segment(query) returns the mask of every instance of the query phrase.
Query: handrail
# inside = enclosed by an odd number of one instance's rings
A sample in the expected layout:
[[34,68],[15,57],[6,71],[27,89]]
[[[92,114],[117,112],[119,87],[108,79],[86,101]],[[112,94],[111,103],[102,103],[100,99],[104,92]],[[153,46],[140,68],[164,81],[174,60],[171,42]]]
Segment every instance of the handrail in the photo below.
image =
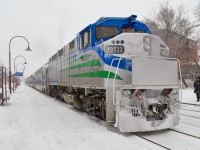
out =
[[[111,65],[110,66],[108,75],[106,81],[106,89],[108,86],[108,80],[110,75],[111,69],[112,66],[114,61],[119,60],[119,58],[114,58],[113,60],[112,58]],[[112,84],[113,88],[113,104],[116,105],[116,103],[114,101],[114,85],[115,87],[114,83],[113,83],[113,86]],[[116,75],[115,73],[114,80],[112,81],[114,82],[115,78],[116,76]],[[119,63],[118,62],[117,69],[119,67]],[[120,58],[121,58],[121,57],[120,56]]]
[[182,83],[182,76],[180,64],[180,60],[178,59],[177,59],[179,66],[179,74],[181,82],[181,102],[182,100],[182,88],[183,90]]
[[106,88],[108,85],[108,80],[110,75],[111,69],[111,67],[114,67],[112,66],[114,61],[119,60],[119,58],[114,58],[113,60],[112,58],[111,64],[109,68],[109,72],[106,80]]
[[114,100],[115,95],[115,91],[114,93],[115,89],[115,85],[114,87],[115,83],[116,75],[118,71],[120,62],[121,62],[121,57],[120,57],[118,62],[116,72],[115,70],[115,75],[113,81],[113,104],[116,105],[115,98]]

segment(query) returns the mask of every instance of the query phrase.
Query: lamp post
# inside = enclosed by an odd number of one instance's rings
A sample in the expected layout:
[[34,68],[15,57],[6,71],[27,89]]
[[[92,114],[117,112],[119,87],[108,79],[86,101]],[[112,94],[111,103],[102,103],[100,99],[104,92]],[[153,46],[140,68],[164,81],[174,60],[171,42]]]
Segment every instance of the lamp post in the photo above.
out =
[[[23,63],[19,63],[15,66],[16,68],[20,65],[24,65],[23,66],[25,70],[25,65]],[[17,69],[16,70],[17,72]]]
[[16,70],[15,75],[18,69],[17,67],[20,65],[23,65],[24,68],[22,69],[25,70],[25,65],[22,63],[20,63],[16,65]]
[[24,37],[22,36],[14,36],[14,37],[13,36],[9,42],[9,85],[10,95],[12,93],[11,86],[11,43],[14,38],[19,38],[18,37],[25,39],[27,41],[28,45],[27,49],[24,50],[29,51],[31,51],[31,49],[30,49],[28,40]]
[[20,67],[20,68],[15,69],[18,70],[16,72],[20,70],[23,70],[24,73],[25,67],[24,68]]
[[[27,63],[25,57],[21,55],[19,55],[15,57],[14,62],[14,70],[13,83],[13,93],[15,89],[14,87],[14,83],[16,80],[15,81],[16,76],[15,72],[16,74],[15,67],[15,61],[18,57],[22,57],[25,61],[24,64],[28,64]],[[24,65],[21,63],[17,64],[19,65],[20,64]],[[24,67],[25,69],[25,66]]]
[[[16,72],[23,72],[24,74],[25,66],[21,63],[18,64],[16,67]],[[20,83],[20,78],[17,78],[17,75],[16,78],[17,79],[15,83],[16,83],[15,86],[17,88],[19,86],[19,83]],[[24,67],[17,68],[18,67],[18,65],[23,65]],[[20,71],[19,70],[20,70]],[[22,70],[22,71],[21,71]],[[14,88],[14,87],[13,87]]]
[[[14,75],[15,73],[15,62],[16,58],[20,57],[24,58],[25,61],[24,64],[27,64],[25,57],[21,55],[19,55],[15,57],[14,62]],[[17,65],[21,64],[23,63],[20,63]]]
[[[14,68],[13,81],[13,93],[15,90],[14,86],[15,84],[16,79],[15,81],[16,75],[16,71],[15,70],[17,69],[15,69],[19,64],[20,66],[20,64],[24,66],[24,68],[25,68],[24,64],[26,64],[27,64],[26,59],[24,56],[18,55],[20,56],[16,56],[14,62]],[[16,64],[18,65],[16,67],[15,65],[15,61],[17,57],[21,57],[24,58],[25,61],[23,65],[23,63]]]

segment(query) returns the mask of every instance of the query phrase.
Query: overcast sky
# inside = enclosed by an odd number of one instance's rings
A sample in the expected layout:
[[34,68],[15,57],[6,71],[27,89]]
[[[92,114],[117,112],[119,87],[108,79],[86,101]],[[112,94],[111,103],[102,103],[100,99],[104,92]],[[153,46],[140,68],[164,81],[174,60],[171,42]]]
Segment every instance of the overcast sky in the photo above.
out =
[[[16,38],[11,42],[12,65],[12,71],[14,59],[17,55],[23,55],[27,59],[27,63],[25,72],[25,76],[29,76],[41,66],[48,61],[48,60],[54,53],[65,45],[75,37],[78,32],[88,25],[94,22],[102,16],[121,17],[127,17],[135,13],[138,17],[138,20],[142,20],[144,17],[148,16],[151,11],[156,8],[161,0],[0,0],[0,63],[3,63],[7,68],[8,66],[9,42],[12,37],[17,36],[23,36],[27,38],[33,51],[29,52],[25,51],[27,44],[25,40],[21,38]],[[199,0],[170,0],[170,4],[175,8],[182,3],[190,14]],[[16,64],[24,62],[24,60],[20,57],[16,59]]]

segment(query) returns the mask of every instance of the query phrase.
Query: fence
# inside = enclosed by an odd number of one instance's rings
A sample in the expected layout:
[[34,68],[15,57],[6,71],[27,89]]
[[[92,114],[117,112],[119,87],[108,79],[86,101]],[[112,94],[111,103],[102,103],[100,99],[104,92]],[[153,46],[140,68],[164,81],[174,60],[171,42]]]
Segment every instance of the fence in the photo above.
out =
[[4,66],[0,66],[0,101],[2,105],[3,105],[6,100],[6,103],[8,99],[9,99],[7,95],[7,79],[6,68]]

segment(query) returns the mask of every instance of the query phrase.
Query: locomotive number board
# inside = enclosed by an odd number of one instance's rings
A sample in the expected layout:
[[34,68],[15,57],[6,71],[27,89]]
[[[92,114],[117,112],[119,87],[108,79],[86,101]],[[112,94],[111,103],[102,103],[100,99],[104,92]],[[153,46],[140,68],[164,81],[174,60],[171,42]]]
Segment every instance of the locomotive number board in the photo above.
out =
[[105,48],[106,53],[109,54],[123,54],[125,50],[124,46],[122,45],[107,45]]

